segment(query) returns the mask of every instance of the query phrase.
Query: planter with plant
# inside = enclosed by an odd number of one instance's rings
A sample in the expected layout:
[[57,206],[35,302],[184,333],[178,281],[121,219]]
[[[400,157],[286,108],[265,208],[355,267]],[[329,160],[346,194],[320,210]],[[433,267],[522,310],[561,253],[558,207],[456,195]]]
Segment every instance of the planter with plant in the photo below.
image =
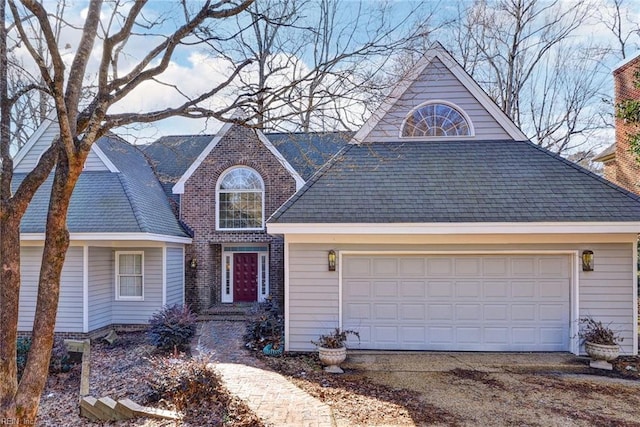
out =
[[591,358],[590,366],[601,369],[612,370],[613,366],[609,362],[617,358],[620,350],[619,345],[623,340],[619,333],[611,329],[609,325],[604,325],[601,321],[597,321],[590,317],[580,319],[581,326],[579,335],[585,346],[585,350]]
[[346,359],[346,345],[349,334],[357,337],[360,341],[360,336],[358,332],[351,330],[341,330],[340,328],[336,328],[328,334],[320,335],[318,341],[310,341],[317,346],[320,360],[325,366],[324,371],[332,373],[341,373],[345,372],[338,366]]

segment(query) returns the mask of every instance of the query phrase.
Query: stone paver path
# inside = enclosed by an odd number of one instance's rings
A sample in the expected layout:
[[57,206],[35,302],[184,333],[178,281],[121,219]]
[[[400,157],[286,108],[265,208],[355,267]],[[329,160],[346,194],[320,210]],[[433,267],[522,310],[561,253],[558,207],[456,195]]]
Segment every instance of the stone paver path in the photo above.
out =
[[252,411],[269,425],[278,426],[328,426],[332,426],[332,414],[329,407],[291,383],[281,375],[274,372],[244,365],[223,363],[212,364],[215,370],[219,372],[228,390],[233,394],[245,401]]
[[242,399],[257,416],[268,426],[315,427],[331,427],[335,425],[330,407],[297,387],[281,375],[267,369],[263,363],[244,350],[242,336],[245,330],[245,323],[232,321],[208,321],[199,324],[198,335],[194,343],[194,350],[200,354],[209,356],[212,360],[211,367],[220,373],[222,379],[229,392]]

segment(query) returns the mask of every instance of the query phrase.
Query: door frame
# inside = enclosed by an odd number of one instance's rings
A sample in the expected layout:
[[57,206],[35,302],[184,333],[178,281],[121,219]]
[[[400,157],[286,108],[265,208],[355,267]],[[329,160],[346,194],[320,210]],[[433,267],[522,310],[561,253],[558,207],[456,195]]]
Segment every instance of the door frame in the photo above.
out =
[[257,244],[253,245],[247,244],[222,244],[221,248],[220,266],[221,278],[220,287],[221,303],[233,303],[234,299],[233,256],[234,253],[255,253],[258,257],[258,271],[257,284],[258,294],[256,300],[259,302],[264,302],[269,294],[269,244]]
[[389,251],[381,250],[339,250],[338,253],[338,293],[339,297],[338,308],[338,319],[339,327],[343,328],[343,257],[363,255],[379,256],[420,255],[426,256],[433,255],[549,255],[562,255],[569,256],[570,292],[570,298],[569,305],[570,309],[569,342],[569,351],[574,354],[579,355],[580,342],[578,333],[579,325],[578,315],[579,311],[579,276],[580,256],[578,250],[563,250],[495,250],[455,251],[431,251],[393,250]]

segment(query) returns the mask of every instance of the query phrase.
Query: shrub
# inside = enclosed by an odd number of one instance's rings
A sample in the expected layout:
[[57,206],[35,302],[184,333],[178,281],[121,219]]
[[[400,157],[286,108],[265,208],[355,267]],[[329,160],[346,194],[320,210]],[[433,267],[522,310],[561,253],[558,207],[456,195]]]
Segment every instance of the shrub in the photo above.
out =
[[151,343],[158,348],[162,350],[168,351],[180,349],[183,350],[187,348],[190,341],[196,331],[196,316],[187,305],[177,305],[167,306],[152,316],[149,321],[150,325],[148,335]]
[[271,344],[272,349],[277,350],[284,344],[283,340],[284,332],[284,319],[278,306],[269,296],[263,303],[256,303],[249,314],[249,318],[244,338],[247,347],[251,349],[261,351],[266,345]]
[[208,369],[206,359],[182,359],[178,360],[158,359],[151,359],[154,374],[147,377],[147,382],[151,390],[150,401],[157,401],[162,400],[172,403],[177,410],[184,413],[189,407],[196,408],[210,402],[219,392],[222,387],[220,377],[213,369]]
[[[67,347],[62,338],[55,338],[50,361],[49,370],[50,373],[68,372],[71,368],[72,363],[71,362]],[[28,355],[31,345],[31,339],[26,337],[20,337],[17,341],[17,345],[16,358],[17,362],[18,378],[21,377],[26,365]]]
[[28,354],[31,344],[31,338],[21,337],[17,339],[17,351],[16,351],[18,379],[20,379],[25,368]]
[[50,362],[49,371],[51,373],[68,372],[71,368],[71,362],[70,357],[67,346],[62,338],[55,338],[54,345],[52,351]]

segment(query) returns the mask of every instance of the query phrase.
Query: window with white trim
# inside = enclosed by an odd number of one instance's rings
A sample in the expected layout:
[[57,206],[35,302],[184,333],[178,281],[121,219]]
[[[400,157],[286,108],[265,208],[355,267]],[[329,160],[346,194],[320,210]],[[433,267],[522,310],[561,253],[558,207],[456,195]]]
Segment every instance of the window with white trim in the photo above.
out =
[[423,105],[413,110],[406,118],[402,128],[401,137],[440,137],[469,136],[472,134],[470,125],[464,114],[452,106],[444,103],[432,102]]
[[258,230],[264,228],[264,184],[260,175],[253,169],[246,167],[233,167],[222,174],[217,184],[217,230],[230,230],[249,229]]
[[116,252],[116,300],[144,300],[144,252],[140,251]]

